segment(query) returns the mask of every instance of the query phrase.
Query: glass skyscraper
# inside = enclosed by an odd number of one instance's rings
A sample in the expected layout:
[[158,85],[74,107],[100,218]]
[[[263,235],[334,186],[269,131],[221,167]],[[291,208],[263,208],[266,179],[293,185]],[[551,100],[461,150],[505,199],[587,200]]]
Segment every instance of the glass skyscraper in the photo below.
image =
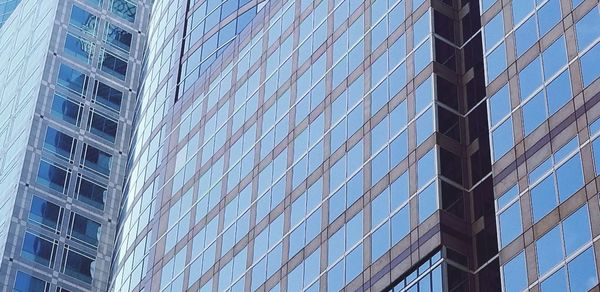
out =
[[0,253],[1,291],[106,291],[109,285],[110,268],[125,169],[127,147],[129,143],[142,54],[146,33],[141,31],[147,24],[149,9],[147,1],[109,0],[60,1],[56,0],[22,0],[0,30],[0,160]]
[[[0,271],[5,290],[26,291],[322,291],[585,291],[598,287],[600,260],[600,179],[600,2],[596,0],[161,0],[132,2],[127,0],[23,0],[0,33],[0,76],[2,150],[0,190],[7,193],[0,209],[0,243],[5,245]],[[13,32],[23,28],[40,37],[28,38]]]

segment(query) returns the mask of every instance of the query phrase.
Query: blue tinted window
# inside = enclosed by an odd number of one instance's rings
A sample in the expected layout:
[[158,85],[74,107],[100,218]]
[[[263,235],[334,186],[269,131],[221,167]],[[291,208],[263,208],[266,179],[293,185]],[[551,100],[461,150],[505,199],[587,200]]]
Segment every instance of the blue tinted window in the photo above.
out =
[[559,110],[563,106],[572,99],[571,87],[571,83],[569,74],[569,70],[565,70],[549,84],[547,85],[546,89],[546,93],[548,101],[548,109],[550,114],[553,114]]
[[105,38],[106,42],[114,47],[123,51],[129,53],[131,45],[132,39],[132,34],[125,30],[115,25],[107,23],[106,33]]
[[543,92],[539,92],[538,94],[533,97],[522,106],[523,116],[523,128],[525,135],[529,135],[534,130],[541,124],[545,121],[547,117],[545,100]]
[[73,26],[78,28],[87,33],[94,35],[97,33],[98,20],[97,16],[94,15],[81,8],[73,4],[69,23]]
[[109,86],[102,82],[96,81],[95,97],[95,101],[104,106],[108,108],[116,111],[120,110],[123,94],[122,92]]
[[62,193],[66,193],[66,188],[70,179],[70,173],[63,168],[51,163],[42,160],[39,167],[37,177],[37,183]]
[[600,43],[599,43],[589,50],[585,55],[581,56],[580,60],[582,75],[583,82],[584,86],[588,86],[597,79],[600,75]]
[[69,33],[67,33],[65,40],[64,48],[65,52],[78,59],[86,63],[90,63],[92,59],[95,45],[92,43],[81,38],[75,36]]
[[569,284],[571,291],[587,291],[597,285],[598,281],[597,277],[595,259],[593,250],[594,249],[590,248],[578,256],[568,264]]
[[84,166],[107,176],[109,176],[110,172],[110,166],[112,157],[111,155],[92,146],[86,144],[85,150],[82,154],[83,162]]
[[37,196],[33,196],[28,218],[35,223],[40,224],[53,230],[57,230],[60,228],[61,216],[61,208],[57,205],[47,201]]
[[437,184],[434,182],[422,191],[418,196],[418,203],[419,223],[421,223],[431,215],[434,211],[438,209],[437,204]]
[[128,67],[127,61],[123,60],[108,52],[104,52],[101,56],[100,61],[98,65],[101,70],[119,79],[124,80],[126,76],[127,72],[127,65]]
[[560,228],[556,226],[536,241],[536,246],[538,266],[539,274],[542,275],[546,274],[548,271],[562,261],[563,257],[562,245],[561,240],[560,232]]
[[48,150],[63,157],[67,159],[72,159],[74,154],[77,141],[70,136],[59,131],[51,127],[48,127],[46,133],[44,141],[44,149]]
[[487,52],[504,37],[503,17],[502,13],[499,13],[487,23],[484,28],[485,36],[485,48]]
[[531,198],[533,218],[534,222],[537,222],[557,206],[556,194],[554,187],[554,176],[550,175],[536,186],[532,188],[530,192]]
[[72,101],[67,98],[55,94],[53,99],[51,111],[52,114],[62,120],[77,126],[79,125],[82,110],[80,104]]
[[546,48],[542,54],[543,60],[544,78],[547,80],[558,72],[562,68],[567,65],[567,55],[565,42],[564,37],[560,37],[553,43],[547,48]]
[[16,275],[13,292],[32,292],[34,291],[47,292],[50,290],[49,283],[46,282],[38,278],[32,276],[24,272],[18,271]]
[[583,177],[581,161],[580,156],[576,155],[570,159],[556,170],[557,183],[558,187],[559,197],[561,202],[567,199],[578,190],[583,186]]
[[565,269],[561,268],[549,277],[542,282],[540,286],[542,291],[568,291],[567,286],[566,280]]
[[97,246],[99,241],[100,231],[101,225],[98,223],[81,215],[72,212],[71,217],[71,228],[69,233],[73,238],[93,246]]
[[[536,20],[535,16],[531,16],[529,19],[518,28],[516,29],[515,33],[517,56],[520,56],[528,50],[537,40],[537,33]],[[521,3],[530,2],[530,0],[526,0],[522,1],[515,1]]]
[[525,99],[536,91],[542,84],[542,74],[540,61],[538,57],[525,67],[519,74],[519,83],[521,101]]
[[80,252],[77,252],[73,250],[65,250],[63,255],[62,272],[67,275],[84,282],[91,284],[92,282],[92,271],[95,260],[87,256]]
[[387,222],[373,232],[371,237],[372,257],[372,262],[374,262],[378,259],[385,253],[389,250],[390,245],[390,241],[389,222]]
[[534,1],[532,0],[523,0],[519,1],[513,1],[512,4],[513,24],[517,24],[522,21],[525,17],[527,15],[533,11],[534,7]]
[[560,7],[560,0],[549,0],[545,5],[538,9],[537,16],[539,22],[539,26],[540,36],[544,35],[551,29],[560,21],[562,17]]
[[87,80],[87,75],[75,69],[74,69],[67,65],[61,64],[59,71],[58,76],[57,84],[66,88],[80,95],[84,95],[87,88],[88,78]]
[[127,0],[112,0],[111,3],[110,10],[117,15],[122,18],[130,22],[135,22],[136,14],[136,9],[137,9],[136,5]]
[[499,76],[506,68],[506,51],[504,42],[502,44],[492,51],[486,58],[487,82],[489,83]]
[[506,246],[522,233],[521,215],[520,204],[518,201],[502,212],[499,216],[500,242],[502,247]]
[[565,219],[562,223],[565,243],[565,247],[567,256],[569,256],[588,242],[591,241],[591,233],[589,217],[587,205],[585,205]]
[[589,12],[581,19],[575,23],[577,42],[579,51],[581,51],[587,47],[596,39],[600,36],[600,19],[597,7]]
[[97,112],[91,112],[89,121],[88,126],[90,132],[97,135],[102,138],[106,139],[106,140],[111,142],[115,142],[115,138],[117,133],[118,123],[115,121],[102,115]]
[[489,109],[491,126],[495,126],[497,123],[511,112],[510,95],[509,97],[508,85],[505,85],[493,95],[489,99],[489,103],[490,111]]
[[509,150],[513,147],[513,129],[512,120],[510,118],[496,128],[492,133],[492,141],[494,157],[494,161],[496,161],[502,157]]
[[525,261],[525,256],[524,252],[522,252],[507,263],[503,267],[503,277],[504,291],[520,291],[524,290],[527,286],[527,269]]
[[30,261],[35,262],[44,266],[48,267],[52,267],[55,255],[55,244],[51,241],[47,239],[40,237],[28,232],[26,232],[24,236],[22,249],[21,250],[21,256],[26,259]]

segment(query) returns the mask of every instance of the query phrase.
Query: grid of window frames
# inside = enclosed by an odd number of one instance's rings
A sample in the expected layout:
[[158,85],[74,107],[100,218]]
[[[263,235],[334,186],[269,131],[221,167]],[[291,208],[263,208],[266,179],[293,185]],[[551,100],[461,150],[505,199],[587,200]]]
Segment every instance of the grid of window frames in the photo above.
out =
[[[592,217],[598,201],[596,196],[582,196],[584,187],[598,172],[591,173],[586,166],[590,146],[593,154],[600,149],[596,144],[598,122],[591,123],[586,132],[555,130],[555,125],[573,111],[573,98],[600,77],[597,53],[600,41],[600,10],[597,1],[574,0],[514,1],[503,7],[495,0],[481,0],[483,44],[485,55],[490,135],[493,162],[504,167],[512,160],[518,159],[514,152],[515,146],[525,145],[527,168],[517,172],[519,181],[511,174],[496,182],[496,209],[503,291],[519,291],[536,288],[542,291],[586,291],[598,284],[597,257],[593,248]],[[530,228],[534,230],[532,242],[523,244],[527,233]],[[566,15],[573,15],[572,26],[563,26]],[[516,74],[509,76],[507,68],[516,66]],[[548,142],[542,142],[544,134],[549,135]],[[572,35],[575,42],[567,43]],[[574,126],[566,124],[563,129]],[[503,174],[499,168],[497,174]]]
[[[100,20],[101,9],[106,9],[128,22],[134,23],[136,18],[136,3],[125,0],[73,2],[69,7],[70,11],[67,17],[69,25],[62,44],[64,53],[59,60],[56,78],[56,90],[50,99],[49,119],[42,134],[42,157],[37,168],[35,182],[44,192],[32,196],[27,215],[29,225],[20,246],[20,255],[23,260],[58,271],[70,278],[71,284],[81,287],[93,287],[94,273],[98,254],[103,232],[103,217],[113,162],[111,146],[117,141],[120,129],[119,122],[124,95],[117,87],[123,88],[125,79],[130,78],[127,68],[133,37],[130,26],[122,26],[110,18]],[[48,291],[50,283],[19,271],[14,284],[15,291]],[[95,80],[88,74],[94,66],[106,74]],[[64,195],[74,197],[74,207],[64,207]],[[89,133],[81,142],[80,127]],[[77,162],[81,168],[75,170],[71,167]],[[94,101],[90,105],[86,105],[86,100]],[[59,243],[58,236],[66,239]],[[59,287],[57,291],[68,291]]]
[[[261,29],[234,41],[224,52],[235,51],[233,61],[212,63],[222,68],[216,77],[207,76],[193,84],[195,95],[192,101],[184,91],[177,104],[184,104],[178,124],[170,130],[161,121],[174,95],[172,87],[157,88],[161,77],[158,55],[172,56],[171,47],[161,48],[170,27],[154,30],[170,20],[171,7],[160,1],[156,3],[157,15],[151,22],[152,56],[140,106],[142,110],[134,140],[128,186],[130,200],[123,206],[126,216],[120,230],[114,289],[134,289],[148,271],[143,262],[151,251],[157,250],[164,255],[160,268],[161,290],[198,289],[236,290],[247,285],[252,289],[259,288],[290,259],[302,259],[290,271],[285,289],[308,289],[319,285],[319,276],[331,273],[331,287],[344,286],[410,231],[409,206],[418,206],[415,224],[425,221],[438,207],[437,148],[423,145],[435,130],[434,85],[436,76],[424,71],[432,59],[431,11],[421,1],[377,1],[368,5],[347,1],[336,1],[332,9],[326,1],[286,1],[267,3],[264,9],[271,15]],[[365,209],[351,208],[367,189],[387,185]],[[321,226],[322,219],[338,226],[326,244],[319,247],[311,244],[326,226]],[[327,27],[331,21],[337,32],[331,47],[323,45],[328,36]],[[155,170],[172,164],[172,171],[164,180]],[[156,239],[148,230],[160,221],[165,221]],[[395,204],[383,213],[373,211],[390,200]],[[407,155],[415,152],[418,160],[409,166]],[[321,249],[328,254],[328,263],[320,264]],[[417,80],[413,92],[404,86],[412,80]],[[297,63],[296,77],[290,79],[293,63]],[[191,252],[180,243],[190,238]],[[162,218],[152,217],[160,206]],[[290,206],[285,205],[286,194],[290,194]],[[285,242],[294,242],[285,253]],[[333,275],[345,275],[336,283]],[[408,132],[419,133],[409,140]],[[412,13],[414,20],[402,21]],[[368,55],[373,60],[371,64],[364,61]],[[170,140],[176,141],[177,146],[166,144]],[[327,160],[332,169],[323,169]],[[192,4],[193,10],[205,4]],[[297,29],[287,29],[297,22]],[[364,257],[366,248],[372,256]]]

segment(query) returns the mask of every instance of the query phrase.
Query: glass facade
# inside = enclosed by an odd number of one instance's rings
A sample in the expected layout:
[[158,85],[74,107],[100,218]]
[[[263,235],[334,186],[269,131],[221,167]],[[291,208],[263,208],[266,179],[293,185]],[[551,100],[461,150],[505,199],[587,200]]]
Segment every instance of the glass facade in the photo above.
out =
[[2,290],[13,291],[496,291],[587,291],[598,287],[600,260],[600,199],[597,180],[600,169],[600,5],[597,0],[376,0],[364,1],[342,0],[78,0],[56,1],[23,0],[0,33],[0,73],[0,165],[0,215],[0,233]]
[[[598,232],[594,226],[599,223],[596,183],[598,172],[595,152],[598,89],[597,57],[592,57],[600,39],[600,9],[597,1],[568,1],[549,0],[545,1],[515,1],[503,7],[498,1],[484,1],[481,18],[485,43],[488,106],[490,114],[489,125],[493,156],[493,169],[500,267],[502,275],[502,290],[507,291],[586,291],[598,285],[598,250],[595,246]],[[499,49],[503,50],[500,55],[492,52]]]
[[[50,0],[22,0],[0,31],[0,142],[3,149],[0,153],[0,249],[2,256],[0,263],[1,291],[107,291],[109,284],[110,268],[122,191],[121,183],[125,174],[126,154],[141,69],[141,54],[131,50],[145,43],[145,35],[141,29],[147,25],[150,1]],[[0,18],[2,9],[7,5],[0,0]]]

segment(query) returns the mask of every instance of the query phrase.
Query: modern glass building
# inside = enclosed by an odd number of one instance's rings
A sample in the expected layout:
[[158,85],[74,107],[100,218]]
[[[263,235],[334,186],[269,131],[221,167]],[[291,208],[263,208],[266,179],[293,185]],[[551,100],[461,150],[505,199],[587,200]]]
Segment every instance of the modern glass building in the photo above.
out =
[[431,0],[332,0],[210,1],[156,1],[150,22],[148,47],[144,60],[144,77],[139,91],[111,279],[112,291],[365,291],[586,291],[598,285],[600,207],[596,182],[600,167],[600,105],[600,10],[598,0]]
[[596,0],[142,0],[23,0],[0,31],[0,167],[0,237],[2,290],[33,291],[586,291],[599,288],[600,254],[600,104],[600,2]]
[[146,33],[140,30],[147,25],[149,10],[147,1],[107,0],[22,0],[0,30],[0,183],[0,279],[2,291],[106,291],[109,283],[110,267],[125,169],[127,148],[129,143],[137,88],[141,71],[141,59]]

